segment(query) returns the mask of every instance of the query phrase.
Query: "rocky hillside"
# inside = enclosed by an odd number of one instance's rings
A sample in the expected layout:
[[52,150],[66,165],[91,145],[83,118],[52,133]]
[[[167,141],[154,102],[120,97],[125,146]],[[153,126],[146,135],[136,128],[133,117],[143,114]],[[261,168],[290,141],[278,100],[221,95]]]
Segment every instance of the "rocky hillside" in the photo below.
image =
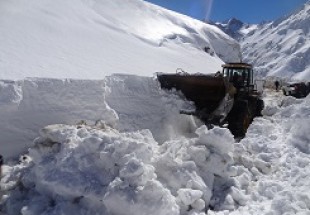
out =
[[244,37],[252,32],[257,29],[259,25],[257,24],[249,24],[245,23],[238,19],[234,18],[232,18],[222,23],[218,22],[212,23],[213,24],[220,28],[220,29],[231,37],[238,41],[244,38]]

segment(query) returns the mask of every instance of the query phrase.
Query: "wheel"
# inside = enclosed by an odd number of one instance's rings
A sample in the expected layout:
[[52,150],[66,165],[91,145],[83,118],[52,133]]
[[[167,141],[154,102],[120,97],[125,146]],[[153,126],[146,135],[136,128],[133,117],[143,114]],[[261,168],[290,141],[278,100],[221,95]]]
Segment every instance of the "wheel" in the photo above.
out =
[[256,108],[256,112],[255,116],[262,116],[262,111],[264,108],[264,101],[261,99],[257,99]]
[[239,137],[243,138],[244,137],[251,122],[251,119],[249,111],[248,104],[246,101],[239,101],[234,107],[232,111],[229,116],[228,121],[229,124],[228,127],[232,133],[235,137],[235,138]]

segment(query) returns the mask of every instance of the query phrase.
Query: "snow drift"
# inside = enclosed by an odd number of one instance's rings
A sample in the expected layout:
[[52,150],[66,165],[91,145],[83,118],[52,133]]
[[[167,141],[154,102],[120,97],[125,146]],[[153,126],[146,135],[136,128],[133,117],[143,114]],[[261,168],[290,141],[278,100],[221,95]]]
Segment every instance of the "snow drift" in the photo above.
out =
[[[234,41],[215,27],[140,0],[82,0],[72,1],[50,0],[44,1],[34,0],[26,1],[18,0],[16,1],[1,1],[0,6],[0,41],[1,45],[0,58],[0,79],[20,80],[26,77],[61,78],[92,79],[101,79],[108,75],[118,73],[135,74],[145,76],[150,76],[157,72],[174,72],[178,68],[183,68],[186,72],[197,73],[205,73],[216,72],[224,61],[238,61],[239,47],[238,43]],[[208,53],[204,52],[207,47]]]

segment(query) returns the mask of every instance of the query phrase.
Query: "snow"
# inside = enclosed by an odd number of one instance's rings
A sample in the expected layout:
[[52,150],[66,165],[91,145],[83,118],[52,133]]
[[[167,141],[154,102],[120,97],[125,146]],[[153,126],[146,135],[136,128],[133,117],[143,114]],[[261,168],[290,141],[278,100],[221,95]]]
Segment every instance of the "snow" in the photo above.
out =
[[23,151],[31,144],[34,138],[38,136],[39,129],[49,124],[60,123],[77,123],[82,120],[86,121],[90,120],[94,122],[100,119],[104,118],[107,124],[114,125],[118,119],[117,113],[108,106],[104,98],[105,92],[105,85],[104,81],[69,80],[67,79],[62,80],[50,79],[26,79],[22,81],[0,81],[0,114],[2,122],[0,125],[0,132],[1,154],[6,158],[18,155]]
[[[3,191],[13,190],[10,195],[5,197],[6,206],[4,210],[9,214],[13,214],[20,210],[23,214],[54,214],[65,211],[67,207],[73,207],[73,211],[79,214],[92,214],[96,213],[105,214],[186,214],[188,210],[195,212],[203,212],[209,204],[213,187],[213,182],[215,177],[226,179],[229,175],[228,171],[232,160],[231,151],[222,149],[227,146],[232,146],[234,139],[227,129],[216,128],[211,132],[204,126],[200,128],[197,137],[188,139],[184,138],[175,139],[161,145],[156,142],[149,130],[142,130],[134,132],[121,132],[109,127],[101,128],[83,125],[75,126],[57,124],[48,126],[41,130],[40,137],[35,140],[35,145],[29,149],[29,153],[22,159],[21,163],[14,167],[5,166],[6,170],[1,185]],[[226,145],[209,145],[205,137],[209,132],[217,134],[217,141],[224,141]],[[195,160],[194,148],[210,151],[208,157],[199,160]],[[25,187],[24,191],[14,189],[21,184]],[[23,198],[21,202],[17,203],[15,198]],[[47,203],[53,201],[53,206]],[[215,164],[219,168],[212,168]]]
[[[156,72],[167,72],[174,73],[178,67],[190,73],[208,73],[218,71],[224,60],[235,61],[240,49],[239,44],[214,27],[201,22],[140,0],[107,0],[103,2],[98,0],[58,1],[45,1],[31,0],[27,2],[18,0],[0,3],[0,41],[1,45],[0,58],[0,115],[2,119],[0,130],[1,153],[6,157],[16,156],[28,147],[38,134],[39,129],[49,124],[62,123],[75,124],[82,120],[94,122],[103,118],[108,125],[116,126],[117,114],[121,115],[117,129],[129,131],[147,128],[151,129],[157,141],[163,142],[168,134],[172,137],[191,129],[187,122],[176,116],[183,102],[168,104],[170,99],[162,95],[152,78]],[[119,75],[113,78],[113,74],[132,74],[131,78]],[[123,89],[117,87],[123,80],[126,84]],[[164,131],[157,126],[162,121],[160,125],[165,127]],[[109,114],[103,115],[106,109],[110,110]],[[210,48],[208,54],[204,51],[206,47]],[[140,85],[145,82],[140,89],[133,85]],[[179,124],[179,128],[175,129],[172,125]],[[147,96],[154,97],[152,102]],[[150,78],[144,80],[141,76]],[[118,101],[121,97],[125,101]]]
[[235,18],[232,18],[228,20],[221,23],[220,22],[210,23],[216,26],[231,37],[238,41],[240,41],[248,35],[258,29],[260,25],[256,24],[250,24],[244,23],[241,21]]
[[309,35],[309,25],[310,27],[309,18],[310,5],[308,1],[301,9],[288,16],[267,24],[261,26],[253,32],[245,36],[241,42],[242,50],[244,56],[243,60],[252,63],[261,77],[269,76],[297,80],[301,81],[310,80],[309,53],[310,48]]
[[[161,8],[141,0],[107,0],[103,1],[97,0],[58,1],[50,0],[44,1],[32,0],[25,2],[21,0],[15,1],[4,1],[0,3],[0,41],[1,45],[0,58],[0,79],[19,80],[28,77],[59,78],[90,79],[102,79],[106,76],[117,73],[135,74],[142,76],[151,76],[156,72],[168,72],[173,73],[178,67],[190,73],[216,73],[223,62],[218,56],[227,61],[237,61],[240,47],[238,43],[233,40],[216,28],[199,21]],[[210,48],[210,54],[203,51],[206,47]]]
[[[250,155],[250,160],[248,157],[246,166],[248,170],[243,173],[253,178],[250,186],[245,191],[251,197],[247,205],[230,214],[241,214],[245,213],[256,214],[309,214],[309,184],[306,179],[309,177],[309,138],[310,114],[309,110],[310,100],[309,96],[303,100],[297,100],[286,106],[281,106],[281,100],[288,100],[277,93],[271,92],[269,98],[280,101],[280,104],[269,103],[270,106],[276,105],[279,110],[274,115],[255,120],[251,126],[246,138],[240,142],[240,157],[241,163],[245,163],[245,155]],[[254,162],[258,158],[264,162],[258,163]],[[261,173],[251,170],[254,168],[261,170]],[[257,180],[253,180],[255,176]]]
[[[151,129],[143,129],[120,131],[105,124],[89,125],[68,125],[60,124],[50,125],[40,130],[40,137],[36,138],[33,145],[18,163],[13,162],[4,165],[1,187],[3,193],[2,210],[8,214],[14,214],[20,211],[24,214],[92,214],[206,214],[216,215],[229,214],[308,214],[310,209],[308,192],[310,192],[307,179],[310,175],[309,167],[310,159],[309,137],[310,115],[310,95],[304,99],[296,99],[284,96],[279,93],[268,89],[265,93],[266,108],[264,117],[256,118],[244,138],[237,143],[228,129],[215,127],[209,131],[206,126],[194,127],[192,136],[186,135],[166,136],[166,140],[161,143],[155,139]],[[110,81],[116,79],[126,82],[142,79],[140,76],[112,76]],[[181,102],[172,96],[169,104]]]
[[[185,101],[179,92],[161,90],[153,72],[174,72],[179,66],[187,72],[216,72],[224,61],[235,61],[240,53],[238,44],[218,29],[140,0],[91,0],[63,1],[15,0],[1,2],[0,15],[0,36],[1,48],[0,55],[0,82],[0,135],[1,153],[5,158],[0,181],[0,214],[47,215],[57,214],[148,215],[175,215],[270,214],[309,214],[310,208],[309,184],[310,170],[310,96],[303,99],[285,97],[279,92],[268,90],[264,93],[265,107],[263,117],[255,118],[243,140],[235,140],[228,129],[216,127],[209,129],[194,117],[179,114],[180,110],[193,108],[192,103]],[[295,44],[292,50],[284,45],[279,54],[288,53],[296,49],[307,56],[307,37],[302,38],[307,28],[308,4],[302,10],[285,19],[273,23],[274,34],[279,35],[270,37],[287,44]],[[256,29],[248,37],[258,42],[260,29]],[[283,65],[283,70],[276,70],[281,74],[288,65],[277,60],[275,68]],[[307,78],[307,70],[296,74],[293,78]],[[264,28],[267,34],[272,25],[267,23]],[[303,68],[293,60],[292,67]],[[278,59],[272,54],[269,59]],[[207,54],[203,48],[210,48]]]

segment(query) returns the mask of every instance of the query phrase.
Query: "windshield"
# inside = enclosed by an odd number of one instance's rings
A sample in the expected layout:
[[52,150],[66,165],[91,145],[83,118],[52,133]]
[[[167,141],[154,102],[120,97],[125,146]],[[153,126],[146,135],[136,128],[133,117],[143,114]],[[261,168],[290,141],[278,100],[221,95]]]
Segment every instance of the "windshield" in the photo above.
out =
[[246,68],[224,68],[223,73],[224,77],[228,77],[230,82],[237,82],[246,84],[246,85],[251,83],[252,78],[252,74],[250,69]]

